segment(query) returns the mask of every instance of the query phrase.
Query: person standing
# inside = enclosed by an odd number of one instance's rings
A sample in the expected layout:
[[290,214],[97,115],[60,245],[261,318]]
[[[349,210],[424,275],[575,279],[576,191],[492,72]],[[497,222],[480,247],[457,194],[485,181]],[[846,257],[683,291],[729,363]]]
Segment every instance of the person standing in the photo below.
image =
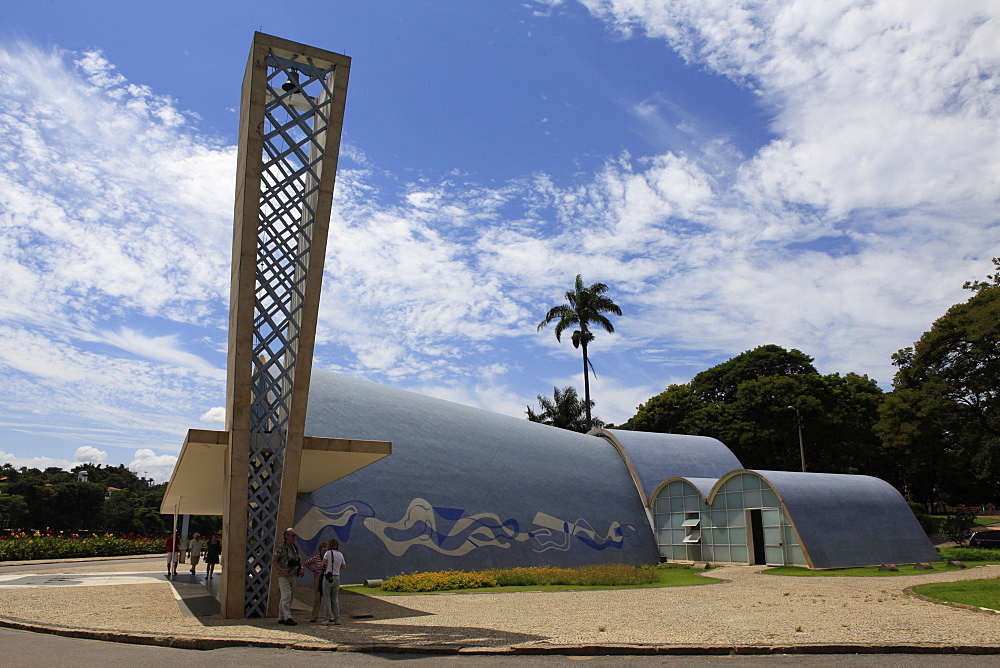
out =
[[200,534],[194,532],[193,537],[188,546],[191,566],[190,573],[194,576],[196,573],[196,568],[200,560],[202,548],[202,543],[200,539]]
[[219,564],[222,550],[221,543],[217,534],[213,534],[206,548],[206,579],[212,579],[216,566]]
[[323,558],[328,548],[328,543],[324,541],[318,544],[318,552],[309,559],[306,563],[306,568],[310,570],[314,575],[313,586],[314,594],[312,608],[310,618],[310,622],[315,623],[319,614],[323,594],[322,592]]
[[322,625],[329,625],[331,616],[331,606],[333,615],[333,624],[340,625],[340,607],[339,602],[340,572],[346,568],[346,563],[343,555],[339,550],[339,541],[335,538],[331,538],[328,542],[329,550],[324,554],[323,563],[323,619]]
[[180,541],[176,534],[171,533],[166,540],[167,562],[167,576],[176,575],[176,571],[180,556]]
[[296,534],[293,528],[287,528],[283,534],[283,542],[275,548],[272,564],[273,570],[277,570],[280,595],[278,623],[291,626],[298,624],[291,616],[291,605],[295,581],[304,571],[301,551],[295,541]]

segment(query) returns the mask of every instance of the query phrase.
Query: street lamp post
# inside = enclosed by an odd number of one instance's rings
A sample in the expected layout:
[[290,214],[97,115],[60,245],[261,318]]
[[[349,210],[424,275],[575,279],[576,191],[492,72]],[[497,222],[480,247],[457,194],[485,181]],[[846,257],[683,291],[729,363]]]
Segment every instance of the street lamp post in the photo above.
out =
[[799,409],[794,406],[788,406],[788,408],[795,411],[796,422],[797,426],[800,450],[801,466],[802,472],[806,472],[806,465],[803,440],[803,431],[801,415]]

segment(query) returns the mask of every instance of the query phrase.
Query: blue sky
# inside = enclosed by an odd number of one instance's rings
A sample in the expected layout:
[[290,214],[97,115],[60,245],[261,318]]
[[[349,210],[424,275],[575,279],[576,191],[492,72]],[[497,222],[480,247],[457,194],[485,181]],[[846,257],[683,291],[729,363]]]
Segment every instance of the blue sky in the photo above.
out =
[[238,95],[254,29],[347,54],[353,60],[316,355],[317,366],[513,415],[557,384],[582,387],[577,351],[534,328],[581,272],[586,282],[604,281],[624,312],[615,335],[599,335],[593,347],[595,413],[617,423],[666,386],[757,345],[775,343],[813,355],[821,372],[862,372],[889,386],[891,353],[917,339],[962,294],[963,281],[985,276],[1000,251],[997,201],[1000,194],[1000,10],[992,2],[765,2],[598,0],[551,2],[284,2],[143,3],[6,2],[0,32],[0,346],[0,459],[21,466],[69,466],[82,460],[122,464],[165,481],[189,427],[220,428]]

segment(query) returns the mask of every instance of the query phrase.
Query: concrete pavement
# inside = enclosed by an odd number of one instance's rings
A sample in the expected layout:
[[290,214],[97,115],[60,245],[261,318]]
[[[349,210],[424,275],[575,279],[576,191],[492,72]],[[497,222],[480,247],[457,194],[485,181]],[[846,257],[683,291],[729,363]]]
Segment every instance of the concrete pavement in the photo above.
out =
[[903,590],[917,583],[1000,577],[1000,565],[955,572],[907,575],[888,578],[786,577],[759,574],[759,567],[722,567],[707,574],[727,582],[693,587],[569,592],[528,592],[508,594],[438,594],[403,596],[368,596],[345,592],[341,600],[347,623],[337,628],[307,623],[311,592],[307,587],[297,591],[293,614],[300,623],[297,627],[278,626],[274,620],[224,620],[211,605],[213,582],[181,572],[172,582],[165,578],[164,559],[98,561],[0,566],[0,626],[76,637],[195,649],[246,646],[319,650],[483,654],[589,654],[593,655],[871,653],[894,652],[1000,654],[1000,615],[945,606],[907,596]]

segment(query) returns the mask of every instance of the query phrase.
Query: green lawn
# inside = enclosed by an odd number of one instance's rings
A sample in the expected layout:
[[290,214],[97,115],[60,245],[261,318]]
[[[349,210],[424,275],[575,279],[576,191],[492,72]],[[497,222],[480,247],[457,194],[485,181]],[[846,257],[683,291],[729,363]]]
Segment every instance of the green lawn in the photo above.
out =
[[[955,571],[963,569],[943,563],[933,562],[931,570],[922,570],[914,569],[912,565],[898,565],[899,570],[895,572],[889,571],[880,571],[878,566],[869,567],[825,570],[811,570],[805,567],[783,566],[766,569],[762,573],[777,575],[809,577],[829,577],[833,576],[868,577],[897,576],[908,576]],[[983,565],[997,562],[976,562],[975,565]]]
[[714,584],[724,580],[698,575],[703,572],[687,568],[658,568],[659,580],[649,584],[614,586],[541,585],[485,587],[472,589],[463,589],[428,592],[388,592],[359,585],[344,587],[346,590],[361,594],[392,596],[408,596],[432,593],[467,593],[471,594],[480,593],[556,591],[576,591],[618,589],[631,589]]
[[917,594],[938,600],[1000,610],[1000,579],[995,579],[969,580],[957,582],[931,583],[913,587],[912,591]]

